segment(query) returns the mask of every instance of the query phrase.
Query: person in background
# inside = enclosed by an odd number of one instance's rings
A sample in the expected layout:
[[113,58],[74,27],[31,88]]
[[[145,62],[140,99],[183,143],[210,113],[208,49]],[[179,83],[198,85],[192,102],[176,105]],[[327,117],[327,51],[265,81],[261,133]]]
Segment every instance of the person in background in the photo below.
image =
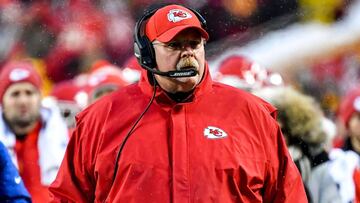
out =
[[75,116],[86,107],[91,104],[99,98],[103,96],[129,84],[124,78],[123,70],[116,66],[105,60],[96,60],[92,65],[89,71],[85,73],[81,74],[74,78],[70,80],[60,82],[55,85],[50,95],[56,100],[61,111],[63,117],[66,122],[69,129],[71,132],[75,126]]
[[320,203],[337,202],[341,199],[338,192],[334,181],[328,172],[329,158],[328,154],[330,139],[328,132],[325,127],[329,128],[328,120],[324,117],[324,113],[315,99],[290,86],[273,86],[263,88],[256,91],[254,93],[272,104],[277,108],[278,114],[278,121],[280,125],[290,153],[302,176],[303,181],[306,187],[309,202]]
[[31,198],[28,192],[25,187],[23,182],[14,164],[13,164],[11,159],[6,148],[3,144],[4,143],[0,142],[0,201],[3,202],[25,203],[29,203],[31,202]]
[[340,148],[334,148],[330,153],[331,164],[329,167],[330,174],[338,186],[338,190],[341,196],[341,202],[359,202],[360,200],[360,126],[360,87],[359,85],[348,91],[341,100],[338,112],[338,118],[342,126],[344,126],[345,134],[343,137],[344,141]]
[[105,60],[99,60],[94,62],[90,70],[87,86],[86,88],[89,95],[89,99],[88,104],[92,104],[98,99],[105,95],[115,91],[125,86],[131,84],[125,80],[125,76],[123,75],[123,71],[120,67],[116,66]]
[[205,43],[209,39],[205,19],[196,11],[180,5],[171,4],[152,10],[148,10],[137,23],[135,30],[135,55],[143,68],[141,78],[138,83],[121,88],[115,92],[98,100],[78,115],[76,128],[71,138],[63,161],[56,179],[49,188],[54,202],[236,202],[307,202],[301,177],[289,154],[279,126],[274,117],[275,108],[261,99],[244,91],[212,81],[205,57]]
[[282,77],[279,73],[270,71],[262,66],[258,63],[249,59],[244,56],[234,53],[222,59],[215,74],[214,79],[219,82],[250,92],[256,91],[264,87],[271,86],[283,86],[284,82]]
[[219,67],[215,75],[215,80],[222,83],[242,89],[249,92],[263,87],[265,80],[267,76],[267,70],[261,66],[257,63],[252,61],[245,57],[240,55],[233,54],[225,58],[220,62]]
[[[73,129],[75,126],[75,116],[88,105],[88,93],[84,90],[87,82],[83,82],[83,84],[80,84],[76,81],[80,78],[86,77],[85,80],[87,80],[87,74],[81,74],[73,79],[59,82],[60,83],[55,84],[49,96],[55,99],[60,110],[62,117],[65,121],[69,130]],[[68,134],[71,135],[71,133]]]
[[65,123],[62,119],[59,110],[54,102],[50,100],[42,100],[41,91],[41,79],[29,61],[24,60],[22,61],[11,61],[1,68],[0,77],[0,99],[1,103],[0,134],[0,141],[2,141],[8,150],[12,160],[17,167],[27,189],[31,195],[34,202],[49,202],[48,185],[54,180],[64,154],[68,140],[68,131]]

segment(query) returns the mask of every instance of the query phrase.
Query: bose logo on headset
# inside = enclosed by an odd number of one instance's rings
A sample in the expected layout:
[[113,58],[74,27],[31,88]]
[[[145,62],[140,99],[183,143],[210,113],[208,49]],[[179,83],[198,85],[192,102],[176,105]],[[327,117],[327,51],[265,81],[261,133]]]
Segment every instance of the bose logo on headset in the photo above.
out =
[[[145,33],[145,28],[146,22],[149,18],[155,14],[158,9],[154,9],[145,13],[137,22],[135,26],[134,35],[134,54],[138,61],[141,66],[145,69],[155,74],[156,74],[168,77],[189,77],[197,75],[199,73],[194,69],[190,69],[174,71],[162,72],[156,69],[157,63],[156,65],[155,52],[153,46],[151,42],[148,38]],[[183,20],[188,19],[194,17],[190,13],[184,10],[178,9],[171,9],[167,15],[168,20],[175,23]],[[202,28],[206,31],[206,20],[196,11],[190,8],[184,7],[194,13],[200,23]]]

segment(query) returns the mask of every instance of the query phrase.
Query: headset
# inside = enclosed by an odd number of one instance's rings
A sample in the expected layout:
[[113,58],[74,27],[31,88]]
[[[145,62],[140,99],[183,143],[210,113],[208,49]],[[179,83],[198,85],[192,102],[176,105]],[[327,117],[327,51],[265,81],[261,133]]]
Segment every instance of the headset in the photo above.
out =
[[[155,8],[146,12],[137,22],[135,26],[134,35],[134,53],[140,65],[145,69],[155,74],[169,77],[173,78],[184,77],[191,77],[197,75],[198,71],[194,69],[190,69],[173,71],[163,72],[156,69],[157,63],[156,65],[155,52],[153,46],[151,42],[145,34],[145,23],[144,22],[148,20],[159,8]],[[180,5],[188,9],[194,13],[200,22],[202,28],[207,30],[206,19],[202,16],[196,10]]]

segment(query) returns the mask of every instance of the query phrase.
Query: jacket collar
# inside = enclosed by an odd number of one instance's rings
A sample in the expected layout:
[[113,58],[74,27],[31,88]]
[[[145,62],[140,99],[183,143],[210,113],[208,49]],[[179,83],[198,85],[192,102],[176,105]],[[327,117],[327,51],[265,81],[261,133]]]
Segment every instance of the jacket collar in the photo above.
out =
[[[194,92],[190,96],[185,103],[189,103],[193,102],[197,100],[205,93],[211,91],[213,82],[210,75],[209,70],[208,64],[206,61],[205,66],[204,75],[200,83],[195,87]],[[141,77],[139,82],[138,84],[141,90],[146,96],[151,97],[153,93],[153,86],[150,82],[149,80],[148,73],[144,68],[141,73]],[[178,104],[184,104],[182,103],[178,103],[171,99],[166,93],[163,89],[161,89],[159,85],[157,85],[155,99],[157,103],[165,105],[170,105],[172,106]]]

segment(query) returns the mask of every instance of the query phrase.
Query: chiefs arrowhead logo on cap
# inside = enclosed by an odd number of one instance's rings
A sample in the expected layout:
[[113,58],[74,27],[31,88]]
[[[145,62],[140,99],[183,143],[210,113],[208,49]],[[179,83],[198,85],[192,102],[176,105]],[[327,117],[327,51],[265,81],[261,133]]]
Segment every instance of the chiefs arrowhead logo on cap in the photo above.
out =
[[171,9],[167,15],[169,21],[172,22],[178,22],[182,20],[191,18],[192,16],[191,14],[183,10],[179,9],[172,9],[172,11]]
[[208,126],[208,127],[204,129],[204,136],[210,139],[216,139],[223,138],[227,137],[227,133],[221,129],[216,127],[210,126]]
[[18,81],[22,80],[29,77],[30,76],[30,72],[27,70],[19,68],[14,68],[16,69],[12,70],[9,76],[9,78],[10,80],[15,82]]

